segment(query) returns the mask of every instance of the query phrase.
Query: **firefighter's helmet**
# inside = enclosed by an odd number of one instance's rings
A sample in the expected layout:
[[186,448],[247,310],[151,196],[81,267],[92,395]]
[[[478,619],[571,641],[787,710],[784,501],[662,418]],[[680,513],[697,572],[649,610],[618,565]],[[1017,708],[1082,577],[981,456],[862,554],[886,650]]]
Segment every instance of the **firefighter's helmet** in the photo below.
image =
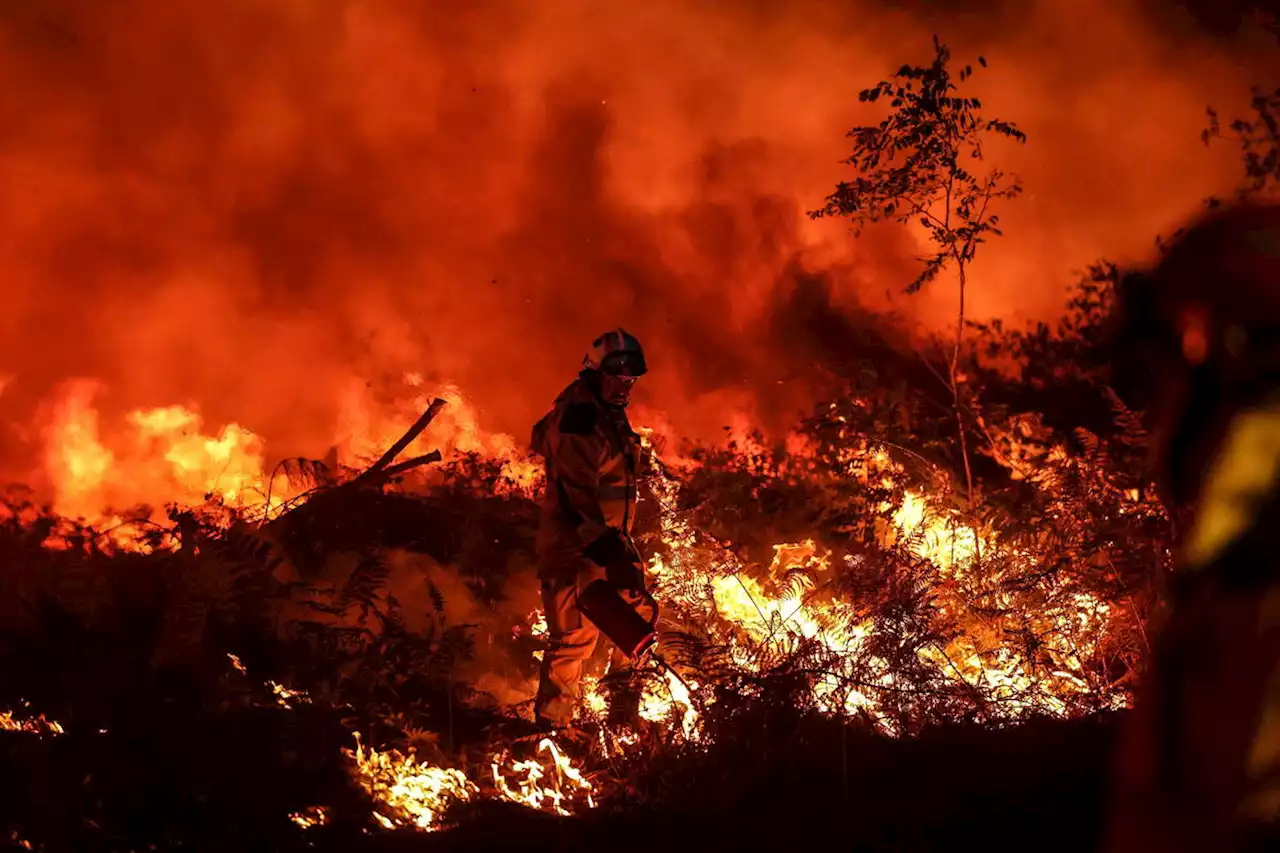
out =
[[1122,384],[1145,386],[1154,427],[1160,434],[1157,448],[1165,474],[1184,481],[1174,489],[1187,495],[1220,421],[1229,409],[1280,378],[1280,205],[1240,204],[1210,212],[1177,235],[1152,270],[1127,275],[1118,283],[1115,316]]
[[1191,226],[1176,238],[1152,272],[1127,276],[1120,289],[1119,311],[1128,342],[1157,347],[1193,368],[1205,363],[1231,372],[1234,366],[1247,364],[1273,351],[1280,328],[1280,206],[1244,204],[1214,212]]
[[620,327],[603,333],[595,339],[583,360],[583,368],[597,371],[606,374],[636,377],[643,375],[648,371],[643,350],[639,340]]

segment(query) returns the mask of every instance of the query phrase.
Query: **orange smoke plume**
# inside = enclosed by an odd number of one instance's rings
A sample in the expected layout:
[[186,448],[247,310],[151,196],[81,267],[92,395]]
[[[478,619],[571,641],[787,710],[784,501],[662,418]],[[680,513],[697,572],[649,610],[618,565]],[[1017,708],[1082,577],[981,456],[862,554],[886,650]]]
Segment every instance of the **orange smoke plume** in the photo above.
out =
[[[929,54],[929,33],[938,31],[962,61],[983,52],[992,67],[973,81],[989,113],[1016,121],[1030,136],[1025,150],[989,152],[1025,180],[1027,195],[1005,214],[1007,237],[986,249],[973,273],[973,315],[1045,316],[1059,309],[1063,287],[1094,257],[1144,254],[1154,234],[1235,178],[1234,152],[1204,150],[1197,137],[1208,102],[1230,110],[1262,74],[1248,69],[1249,44],[1189,35],[1126,4],[1040,0],[1004,17],[914,13],[875,2],[708,4],[671,0],[624,7],[587,1],[447,3],[262,0],[78,3],[45,0],[0,9],[0,209],[0,265],[5,279],[0,344],[0,467],[14,478],[69,478],[132,501],[171,479],[179,493],[238,488],[236,471],[187,481],[174,458],[126,484],[104,482],[124,448],[110,436],[135,410],[152,412],[124,441],[181,427],[191,432],[185,452],[213,457],[232,444],[254,459],[264,453],[256,436],[269,437],[272,456],[323,454],[343,428],[353,382],[373,401],[407,372],[464,389],[484,427],[519,441],[574,370],[586,340],[620,321],[649,344],[654,371],[639,400],[665,412],[678,434],[717,435],[729,410],[786,421],[806,402],[805,381],[834,339],[813,329],[857,327],[860,306],[880,306],[911,277],[911,238],[890,228],[852,240],[841,225],[805,217],[844,173],[845,129],[876,117],[857,102],[856,91]],[[951,322],[953,295],[944,286],[901,306],[929,325]],[[83,375],[103,382],[103,392],[50,401],[54,388]],[[60,436],[57,455],[34,467],[51,433]],[[29,429],[44,403],[43,431]]]

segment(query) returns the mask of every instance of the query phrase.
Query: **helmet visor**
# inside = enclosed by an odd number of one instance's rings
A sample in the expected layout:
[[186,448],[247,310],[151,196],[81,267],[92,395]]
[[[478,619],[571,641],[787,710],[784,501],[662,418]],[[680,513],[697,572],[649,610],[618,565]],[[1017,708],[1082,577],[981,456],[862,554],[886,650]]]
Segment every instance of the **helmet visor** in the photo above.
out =
[[633,352],[621,352],[608,355],[601,364],[600,371],[607,375],[637,378],[647,372],[647,368],[643,355]]

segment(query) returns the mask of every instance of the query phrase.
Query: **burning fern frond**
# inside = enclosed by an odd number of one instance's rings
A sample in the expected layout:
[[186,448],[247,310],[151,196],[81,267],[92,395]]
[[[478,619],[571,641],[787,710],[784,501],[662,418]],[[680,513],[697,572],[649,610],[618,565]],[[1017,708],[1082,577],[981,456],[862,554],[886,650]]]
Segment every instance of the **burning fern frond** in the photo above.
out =
[[322,461],[300,457],[291,457],[281,460],[276,467],[272,477],[282,472],[286,477],[288,483],[292,489],[310,489],[333,483],[334,473],[327,464]]
[[790,603],[798,601],[816,585],[816,580],[811,570],[805,567],[796,567],[787,570],[778,584],[779,590],[779,597],[782,601]]
[[725,646],[706,637],[684,630],[671,630],[660,633],[659,646],[664,656],[670,664],[678,668],[687,668],[698,672],[705,677],[715,678],[732,670],[731,655]]

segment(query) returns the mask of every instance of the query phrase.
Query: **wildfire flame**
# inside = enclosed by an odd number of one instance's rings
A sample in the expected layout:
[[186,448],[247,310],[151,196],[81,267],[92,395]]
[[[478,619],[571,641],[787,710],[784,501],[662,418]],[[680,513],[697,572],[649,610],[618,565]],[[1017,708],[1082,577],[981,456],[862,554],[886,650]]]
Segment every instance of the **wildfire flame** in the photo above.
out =
[[[427,831],[436,830],[451,806],[486,796],[482,789],[460,769],[442,767],[418,761],[412,750],[406,754],[394,749],[382,751],[366,746],[357,731],[355,750],[344,750],[357,783],[378,804],[371,817],[385,829],[414,828]],[[493,796],[532,808],[568,816],[570,807],[595,808],[594,786],[550,738],[542,739],[535,753],[541,758],[518,760],[504,752],[491,757]],[[268,680],[267,684],[280,707],[291,710],[295,703],[311,703],[309,694]],[[329,818],[322,806],[289,815],[291,820],[303,828],[321,825]],[[0,726],[38,732],[33,721],[13,721],[10,714],[0,716]],[[247,675],[247,670],[237,655],[227,653],[232,669]],[[61,734],[61,727],[52,722],[53,731]]]
[[[751,668],[755,659],[747,643],[780,646],[799,637],[819,643],[838,662],[859,658],[878,674],[854,687],[834,671],[814,684],[814,698],[821,708],[851,714],[865,711],[891,733],[895,726],[878,711],[872,688],[893,689],[888,661],[859,652],[871,626],[858,621],[853,602],[814,595],[807,580],[799,594],[772,594],[727,555],[730,571],[710,577],[698,577],[699,532],[677,508],[678,480],[659,476],[651,485],[661,508],[661,535],[670,557],[653,557],[649,569],[660,599],[673,601],[688,612],[713,615],[740,632],[719,632],[719,638],[729,643],[736,664]],[[920,657],[963,685],[982,685],[1000,713],[1011,718],[1032,710],[1065,713],[1064,696],[1089,688],[1080,663],[1105,628],[1110,606],[1090,595],[1078,594],[1065,605],[1048,607],[1034,618],[1056,667],[1046,674],[1020,652],[1003,644],[998,632],[969,631],[946,646],[922,649]],[[962,581],[984,555],[1001,547],[993,531],[979,531],[955,521],[955,513],[932,509],[926,496],[907,490],[896,507],[891,506],[892,529],[884,532],[884,540],[906,542],[910,550],[938,574],[939,607],[968,614],[968,603],[944,580]],[[812,539],[797,543],[778,543],[767,577],[779,578],[800,567],[807,571],[797,578],[822,577],[837,555],[819,554]],[[885,454],[863,446],[850,446],[850,474],[870,479],[896,468]],[[739,442],[744,467],[759,466],[764,451],[745,437]],[[1011,594],[989,591],[996,605],[1007,604]],[[1126,698],[1117,693],[1109,700],[1118,707]],[[847,553],[837,558],[847,562],[858,558]],[[803,448],[797,439],[791,448]]]
[[[373,817],[387,829],[410,827],[428,831],[440,828],[441,819],[451,806],[480,798],[483,791],[460,769],[440,767],[417,761],[413,753],[403,754],[394,749],[383,752],[363,746],[357,733],[357,748],[347,753],[353,762],[357,778],[363,789],[380,805]],[[500,798],[532,808],[562,815],[570,815],[569,805],[580,803],[583,808],[595,808],[594,786],[550,738],[544,738],[537,747],[537,755],[546,758],[517,760],[505,753],[493,756],[490,766],[494,790]]]
[[[180,405],[133,410],[105,436],[101,416],[93,403],[101,387],[90,381],[69,382],[55,402],[45,432],[44,472],[54,492],[52,507],[60,519],[82,521],[83,528],[64,523],[51,534],[46,544],[50,548],[70,548],[76,530],[90,529],[98,534],[98,545],[125,551],[147,551],[153,546],[137,535],[144,525],[166,525],[165,505],[196,506],[213,501],[249,518],[265,520],[305,498],[311,485],[291,477],[286,470],[267,470],[264,441],[250,430],[234,422],[207,433],[200,412]],[[481,430],[477,411],[454,385],[426,389],[420,375],[403,376],[405,392],[392,403],[376,404],[355,389],[345,397],[335,435],[334,454],[339,465],[358,468],[368,464],[395,441],[437,396],[448,403],[427,431],[403,451],[406,459],[437,449],[447,456],[471,453],[498,465],[497,490],[509,494],[531,494],[543,478],[540,466],[526,457],[513,437]],[[178,547],[177,541],[169,539],[166,546]]]
[[296,690],[292,689],[271,680],[268,684],[276,698],[277,703],[282,707],[288,709],[293,709],[294,703],[305,704],[311,701],[309,696],[303,691]]
[[[495,786],[503,798],[516,803],[566,816],[571,813],[564,805],[577,797],[583,800],[586,808],[595,808],[593,796],[594,787],[560,750],[550,738],[544,738],[539,743],[537,753],[547,755],[550,764],[531,759],[514,761],[507,769],[502,767],[500,758],[496,758],[491,766]],[[517,774],[523,774],[523,778],[517,779],[513,788],[511,778]]]
[[16,715],[13,711],[0,712],[0,730],[15,732],[22,732],[40,735],[60,735],[66,732],[60,723],[54,720],[49,720],[42,714],[35,717],[24,717]]
[[[661,687],[651,681],[646,683],[642,692],[639,716],[644,720],[655,723],[668,721],[672,718],[673,712],[678,713],[678,728],[688,740],[697,740],[701,737],[698,726],[699,712],[695,706],[688,687],[670,672],[664,672]],[[689,685],[695,690],[699,687],[695,681]]]
[[292,821],[299,826],[305,829],[324,825],[328,822],[329,816],[328,811],[322,807],[316,806],[312,806],[302,811],[294,813],[289,816]]
[[[856,603],[823,593],[824,583],[836,568],[858,559],[857,555],[829,552],[812,539],[775,544],[772,564],[755,574],[725,547],[707,569],[708,538],[678,506],[682,479],[670,472],[698,464],[672,455],[651,482],[664,549],[647,567],[657,597],[671,608],[700,617],[740,667],[758,667],[757,649],[805,640],[827,651],[836,665],[811,685],[816,706],[834,714],[864,714],[892,734],[896,726],[878,707],[878,692],[895,688],[889,663],[865,652],[871,624],[858,616]],[[47,435],[46,470],[55,487],[57,512],[84,519],[99,529],[121,526],[127,506],[198,503],[208,498],[266,517],[305,495],[307,486],[266,470],[262,440],[234,423],[207,434],[198,412],[178,406],[137,410],[124,418],[125,438],[105,439],[90,385],[73,385],[57,408]],[[516,760],[506,752],[493,755],[483,787],[463,771],[419,761],[414,754],[368,747],[356,736],[356,749],[346,751],[356,780],[378,805],[372,817],[385,828],[438,829],[451,805],[491,796],[560,815],[595,806],[596,787],[550,738],[540,741],[535,758]],[[920,649],[919,658],[961,685],[981,685],[1008,718],[1030,711],[1068,712],[1065,696],[1091,688],[1081,670],[1109,617],[1108,604],[1082,593],[1030,615],[1054,664],[1045,672],[993,627],[973,623],[946,645]],[[353,396],[346,406],[336,447],[340,458],[355,466],[381,453],[434,397],[443,396],[450,404],[435,425],[404,452],[409,457],[436,446],[455,454],[475,454],[497,467],[503,492],[534,494],[542,477],[539,464],[523,455],[514,439],[481,431],[475,410],[453,386],[425,393],[420,377],[408,376],[409,396],[388,409]],[[971,527],[923,491],[904,490],[897,501],[881,506],[889,521],[876,532],[886,544],[899,543],[936,574],[936,606],[968,619],[972,610],[961,591],[988,555],[1008,551],[995,531]],[[650,726],[667,727],[691,742],[703,738],[699,709],[712,698],[698,695],[699,682],[665,672],[643,684],[639,715]],[[846,448],[848,476],[888,483],[897,466],[872,444],[858,440]],[[604,731],[606,701],[595,679],[584,680],[584,713],[600,723],[605,755],[637,742],[635,731]],[[740,424],[735,438],[742,468],[767,475],[764,450]],[[8,730],[62,732],[56,722],[23,720],[4,714],[0,726]],[[311,700],[304,692],[267,681],[276,703],[286,709]],[[839,668],[839,661],[858,658],[871,673],[855,685]],[[535,609],[523,629],[537,639],[547,638],[546,615]],[[802,465],[810,447],[801,436],[786,442],[793,464]],[[301,826],[320,825],[327,816],[318,808],[291,816]],[[143,547],[121,531],[109,537],[121,549]],[[1000,590],[987,588],[987,603],[1007,603]],[[67,548],[67,536],[55,533],[46,545]],[[649,453],[660,463],[649,441],[652,433],[642,430]],[[229,654],[232,667],[244,673],[240,659]]]
[[354,751],[348,750],[347,755],[353,761],[357,780],[366,793],[379,804],[380,810],[374,812],[374,817],[384,828],[413,827],[423,830],[434,830],[449,807],[457,803],[472,800],[480,791],[461,770],[439,767],[417,761],[414,753],[403,754],[396,750],[382,752],[364,746],[356,733],[357,746]]

